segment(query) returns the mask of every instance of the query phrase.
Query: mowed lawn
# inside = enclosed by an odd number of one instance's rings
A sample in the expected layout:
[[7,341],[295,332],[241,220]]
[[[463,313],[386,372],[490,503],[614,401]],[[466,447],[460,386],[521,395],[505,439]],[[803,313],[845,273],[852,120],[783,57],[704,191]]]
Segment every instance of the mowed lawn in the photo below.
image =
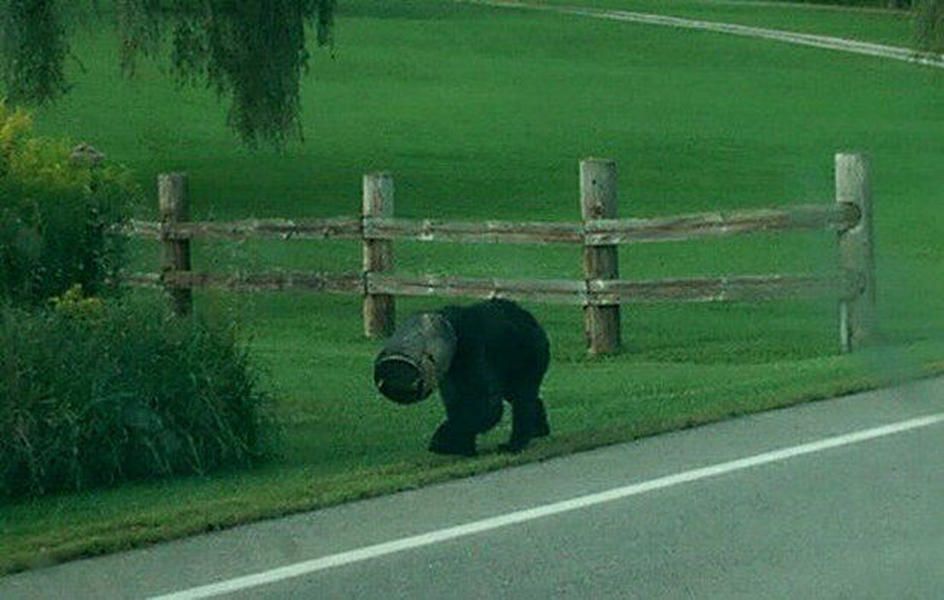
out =
[[[249,472],[149,483],[0,505],[0,572],[110,550],[371,495],[740,414],[838,394],[944,370],[944,285],[941,281],[940,165],[944,163],[944,72],[858,56],[704,33],[425,0],[348,0],[341,3],[334,51],[317,51],[303,91],[305,144],[293,143],[282,152],[244,150],[235,141],[211,92],[174,88],[160,70],[145,62],[133,82],[119,77],[113,37],[99,31],[80,33],[74,47],[86,70],[73,69],[75,88],[67,99],[36,114],[41,133],[85,140],[132,168],[151,191],[157,172],[186,169],[191,175],[194,217],[204,219],[354,215],[359,211],[361,174],[384,168],[395,173],[398,216],[461,219],[574,220],[579,216],[577,164],[582,156],[607,156],[619,161],[621,217],[833,202],[833,154],[848,149],[867,151],[873,162],[881,336],[879,346],[851,356],[840,356],[834,300],[745,304],[631,306],[624,308],[624,353],[599,360],[585,357],[580,308],[527,305],[550,331],[554,360],[543,392],[555,433],[518,457],[495,453],[508,424],[481,440],[482,457],[473,460],[432,457],[424,448],[442,413],[434,400],[406,409],[381,399],[371,386],[371,361],[381,344],[363,339],[359,298],[338,296],[198,294],[197,312],[238,320],[263,370],[263,380],[278,398],[285,448],[280,458]],[[835,236],[821,233],[626,247],[620,251],[623,278],[835,271]],[[397,244],[396,259],[400,272],[478,276],[580,278],[578,247],[473,246]],[[303,269],[349,271],[360,269],[360,247],[355,242],[199,244],[195,253],[198,270]],[[136,249],[135,269],[155,270],[157,247],[142,242]],[[400,313],[442,305],[441,299],[399,301]],[[877,39],[900,25],[871,14]],[[154,207],[143,206],[138,216],[154,219]]]

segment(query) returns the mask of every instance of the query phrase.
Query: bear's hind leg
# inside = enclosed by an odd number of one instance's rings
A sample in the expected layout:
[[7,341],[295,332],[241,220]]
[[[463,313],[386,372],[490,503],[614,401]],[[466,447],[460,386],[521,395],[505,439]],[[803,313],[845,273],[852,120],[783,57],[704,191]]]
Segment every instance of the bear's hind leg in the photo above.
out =
[[527,385],[522,384],[510,393],[508,399],[512,406],[512,430],[510,438],[507,443],[500,445],[503,451],[518,452],[524,449],[533,437],[547,436],[550,431],[544,406],[538,395],[538,385],[533,384]]
[[537,405],[536,418],[533,435],[536,437],[547,437],[550,433],[550,428],[545,407],[543,402],[539,397],[537,400]]
[[519,452],[525,448],[535,434],[534,430],[535,414],[536,405],[532,402],[523,402],[519,400],[515,400],[512,404],[512,431],[508,442],[501,444],[499,449],[509,452]]

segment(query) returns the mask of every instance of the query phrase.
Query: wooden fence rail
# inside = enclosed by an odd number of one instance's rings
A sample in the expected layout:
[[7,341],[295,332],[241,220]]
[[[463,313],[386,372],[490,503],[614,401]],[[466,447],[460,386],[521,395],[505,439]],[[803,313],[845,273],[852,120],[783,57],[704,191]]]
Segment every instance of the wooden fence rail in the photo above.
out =
[[161,222],[136,220],[132,220],[124,231],[131,235],[144,238],[172,240],[209,239],[215,238],[233,240],[256,239],[303,239],[312,240],[335,239],[363,239],[362,219],[354,217],[338,217],[334,218],[300,220],[276,219],[256,219],[228,222],[179,222],[165,228]]
[[297,290],[342,294],[359,294],[366,293],[399,296],[474,297],[494,297],[555,304],[608,306],[629,303],[747,301],[763,301],[787,298],[813,298],[831,294],[841,300],[854,300],[860,293],[862,282],[852,277],[835,278],[797,275],[742,276],[652,280],[597,280],[585,281],[552,279],[524,280],[497,278],[470,278],[431,275],[409,276],[372,273],[365,275],[361,273],[325,273],[282,271],[263,273],[225,275],[182,271],[165,274],[132,274],[129,282],[141,287],[206,288],[241,292]]
[[[362,216],[315,219],[259,219],[225,222],[188,222],[187,176],[178,173],[159,176],[160,222],[132,221],[123,231],[129,235],[160,240],[163,249],[161,274],[133,274],[132,284],[165,287],[178,314],[190,313],[193,288],[214,288],[241,291],[303,290],[314,292],[363,295],[365,335],[388,336],[395,323],[395,296],[493,297],[584,306],[588,350],[596,354],[614,353],[620,346],[620,305],[625,303],[666,302],[764,301],[788,298],[835,297],[839,305],[840,348],[847,353],[866,340],[874,328],[875,279],[869,175],[867,160],[860,154],[836,154],[836,201],[829,205],[799,205],[785,208],[701,213],[649,219],[619,219],[616,214],[617,196],[616,164],[612,161],[592,158],[581,162],[581,222],[473,222],[394,218],[394,183],[387,172],[364,176]],[[619,279],[618,244],[665,242],[757,233],[831,229],[838,233],[839,278],[779,274],[639,281]],[[402,239],[425,242],[537,244],[578,244],[583,246],[584,280],[536,280],[397,275],[394,271],[393,241]],[[356,273],[276,272],[226,275],[193,272],[190,267],[190,240],[207,238],[301,240],[351,239],[363,242],[363,270]]]
[[161,222],[132,220],[124,230],[126,234],[144,238],[176,240],[207,239],[243,240],[247,239],[312,240],[345,239],[407,240],[425,242],[525,244],[574,244],[595,246],[618,244],[664,242],[691,240],[704,237],[723,237],[766,232],[832,229],[841,231],[852,228],[859,220],[858,210],[852,203],[845,202],[832,205],[799,205],[781,209],[763,209],[722,212],[710,212],[651,219],[601,219],[584,223],[491,221],[448,221],[425,219],[335,217],[320,219],[258,219],[224,222],[177,223],[163,231]]

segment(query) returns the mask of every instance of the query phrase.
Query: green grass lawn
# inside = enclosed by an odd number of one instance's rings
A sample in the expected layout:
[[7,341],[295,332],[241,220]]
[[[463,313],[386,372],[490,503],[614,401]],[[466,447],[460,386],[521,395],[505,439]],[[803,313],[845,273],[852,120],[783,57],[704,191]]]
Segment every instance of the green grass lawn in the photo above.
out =
[[[248,152],[237,145],[212,94],[202,90],[177,90],[151,65],[130,83],[119,78],[114,39],[101,32],[83,32],[74,45],[86,68],[72,73],[76,86],[69,98],[36,114],[37,127],[46,134],[86,140],[135,171],[150,190],[158,172],[183,169],[191,174],[195,218],[348,216],[359,212],[360,174],[382,168],[395,172],[399,216],[466,219],[574,220],[578,217],[577,160],[589,155],[614,157],[620,168],[620,215],[628,217],[833,201],[832,155],[846,149],[865,149],[873,159],[882,345],[852,356],[839,356],[835,303],[824,301],[759,304],[630,306],[624,309],[624,354],[594,361],[585,357],[580,308],[527,305],[550,331],[553,363],[544,390],[554,434],[517,457],[494,452],[508,424],[481,440],[482,458],[462,460],[430,456],[424,447],[442,412],[433,400],[407,409],[380,399],[371,384],[371,362],[380,344],[362,339],[359,298],[323,296],[198,294],[196,310],[230,315],[240,322],[276,396],[285,430],[283,455],[257,470],[127,486],[0,505],[0,572],[139,544],[414,486],[749,412],[836,395],[944,370],[944,291],[938,194],[944,147],[944,81],[936,71],[891,61],[704,33],[427,0],[348,0],[341,3],[334,57],[318,51],[303,91],[306,141],[278,152]],[[831,272],[836,261],[834,235],[801,234],[623,248],[620,267],[624,278],[780,272]],[[579,248],[403,244],[396,247],[401,272],[560,278],[580,276]],[[358,243],[290,243],[200,244],[196,258],[197,269],[359,269]],[[780,7],[609,1],[614,6],[669,12],[677,4],[724,20],[741,8],[762,24],[789,26]],[[869,13],[857,21],[865,39],[883,40],[903,26],[895,14]],[[135,258],[137,268],[156,268],[156,247],[142,243]],[[398,302],[401,313],[442,304],[425,298]],[[807,10],[789,18],[818,23],[822,12]],[[822,18],[841,29],[848,12]],[[143,206],[138,215],[153,219],[154,207]]]

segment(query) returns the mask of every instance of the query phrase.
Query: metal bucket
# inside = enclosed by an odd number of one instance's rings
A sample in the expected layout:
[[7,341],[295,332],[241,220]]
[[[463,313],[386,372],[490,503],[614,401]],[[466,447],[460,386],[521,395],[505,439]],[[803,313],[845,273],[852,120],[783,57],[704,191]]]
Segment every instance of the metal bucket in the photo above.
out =
[[387,398],[400,404],[412,404],[429,397],[436,388],[439,380],[448,370],[456,349],[457,339],[451,324],[440,313],[421,313],[412,316],[399,326],[376,358],[374,364],[374,381],[377,388]]

